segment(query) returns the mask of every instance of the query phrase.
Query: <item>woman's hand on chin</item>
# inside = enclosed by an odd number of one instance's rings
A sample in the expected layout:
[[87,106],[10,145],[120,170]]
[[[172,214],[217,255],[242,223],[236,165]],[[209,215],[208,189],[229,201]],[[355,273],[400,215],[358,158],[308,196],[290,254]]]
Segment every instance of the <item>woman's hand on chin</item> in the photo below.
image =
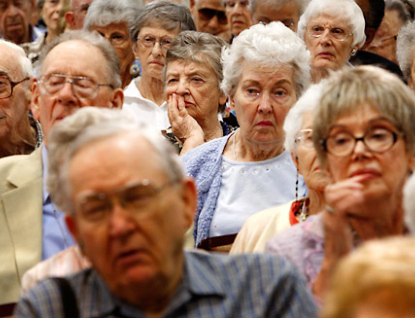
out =
[[172,131],[176,138],[182,143],[183,147],[181,151],[181,156],[189,150],[194,148],[204,143],[204,133],[201,127],[193,117],[189,115],[185,107],[184,97],[176,94],[171,94],[168,99],[168,115],[170,123],[172,127]]

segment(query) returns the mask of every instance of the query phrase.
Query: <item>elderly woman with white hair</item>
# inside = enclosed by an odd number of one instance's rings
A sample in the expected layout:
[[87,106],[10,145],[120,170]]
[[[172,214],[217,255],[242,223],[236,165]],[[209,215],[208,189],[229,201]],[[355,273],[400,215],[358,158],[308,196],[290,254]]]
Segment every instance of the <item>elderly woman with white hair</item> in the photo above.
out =
[[408,23],[403,27],[399,30],[397,41],[397,57],[400,67],[409,86],[415,91],[415,67],[414,63],[415,51],[415,21]]
[[[302,40],[280,22],[267,25],[258,24],[242,32],[234,41],[231,47],[222,52],[224,75],[221,87],[229,98],[231,107],[236,113],[240,127],[235,133],[216,139],[194,149],[183,156],[189,174],[195,178],[198,188],[199,204],[194,226],[194,235],[197,246],[204,240],[210,247],[230,244],[247,218],[254,213],[271,206],[284,203],[295,198],[296,188],[300,197],[306,196],[306,189],[301,178],[296,185],[296,169],[288,151],[284,151],[284,138],[283,125],[286,114],[309,83],[309,55]],[[201,247],[210,248],[202,243]]]
[[332,181],[325,189],[325,197],[326,207],[322,212],[303,223],[292,227],[269,240],[265,251],[282,255],[293,261],[303,274],[311,290],[319,297],[324,293],[333,271],[340,259],[362,242],[373,239],[405,234],[406,230],[402,203],[403,187],[415,164],[415,131],[412,126],[415,121],[415,95],[399,78],[385,70],[371,66],[361,66],[336,72],[325,81],[319,105],[313,114],[313,140],[321,167],[330,174]]
[[95,31],[105,38],[113,46],[116,51],[121,64],[121,72],[122,88],[125,88],[131,81],[135,74],[134,69],[132,69],[135,59],[133,48],[134,41],[129,37],[129,31],[133,24],[136,17],[140,11],[139,1],[133,0],[94,0],[91,4],[86,15],[84,25],[84,29],[88,31]]
[[292,107],[287,116],[284,123],[285,139],[285,149],[290,152],[299,174],[303,175],[305,183],[308,188],[308,197],[298,198],[283,205],[279,205],[254,214],[248,218],[237,236],[230,252],[231,253],[264,252],[266,242],[278,233],[283,231],[294,225],[305,221],[310,216],[321,212],[324,208],[324,190],[329,182],[329,177],[326,171],[322,170],[317,159],[317,154],[312,141],[312,115],[319,102],[321,96],[322,82],[310,87],[301,97],[297,103]]
[[365,21],[361,8],[352,0],[312,0],[306,10],[300,19],[297,32],[299,37],[303,39],[311,55],[311,74],[313,83],[317,83],[322,79],[328,76],[330,70],[337,70],[348,64],[349,58],[357,53],[358,49],[364,45],[366,37],[365,34]]

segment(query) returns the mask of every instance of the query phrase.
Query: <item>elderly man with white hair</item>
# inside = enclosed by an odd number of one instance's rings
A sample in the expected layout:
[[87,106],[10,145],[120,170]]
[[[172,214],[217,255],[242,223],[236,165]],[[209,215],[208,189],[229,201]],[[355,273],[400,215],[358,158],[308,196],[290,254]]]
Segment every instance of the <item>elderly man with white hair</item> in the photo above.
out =
[[[99,110],[90,108],[79,111],[54,128],[50,138],[50,190],[56,204],[66,212],[66,221],[82,251],[92,263],[92,267],[64,279],[51,278],[42,282],[21,297],[15,313],[16,317],[59,317],[64,315],[64,308],[71,308],[73,316],[90,317],[116,316],[129,317],[155,316],[162,317],[316,317],[316,311],[312,298],[290,263],[280,258],[257,255],[230,257],[223,255],[183,251],[184,233],[191,224],[197,204],[196,188],[193,179],[186,177],[178,156],[169,142],[156,132],[142,127],[134,120],[120,112],[111,110]],[[107,156],[110,152],[118,155]]]

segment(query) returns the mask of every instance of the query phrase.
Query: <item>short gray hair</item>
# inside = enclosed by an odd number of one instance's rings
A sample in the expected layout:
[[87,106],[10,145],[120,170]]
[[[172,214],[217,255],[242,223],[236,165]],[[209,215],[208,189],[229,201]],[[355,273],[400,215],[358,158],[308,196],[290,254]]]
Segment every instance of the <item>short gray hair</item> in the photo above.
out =
[[320,141],[326,139],[333,124],[343,115],[355,112],[361,108],[363,104],[367,103],[393,124],[403,134],[406,146],[406,150],[410,155],[415,155],[415,131],[413,127],[415,120],[415,96],[408,86],[407,86],[397,77],[393,74],[380,68],[372,66],[361,66],[354,68],[348,68],[335,72],[324,82],[324,86],[321,93],[322,97],[313,117],[313,140],[321,165],[325,168],[327,161],[327,153]]
[[[25,77],[33,78],[34,74],[32,64],[30,60],[27,57],[24,50],[19,46],[9,41],[4,40],[0,38],[0,44],[4,45],[8,47],[14,51],[20,67],[23,77],[27,78]],[[11,79],[14,80],[18,80],[16,79]]]
[[397,43],[397,58],[401,69],[404,75],[407,80],[411,79],[411,70],[414,59],[413,60],[414,55],[415,43],[415,21],[411,21],[401,28],[398,34]]
[[250,63],[257,63],[264,67],[271,67],[275,69],[284,66],[289,66],[294,69],[295,90],[297,98],[301,96],[302,92],[308,87],[310,80],[310,55],[304,43],[293,31],[286,27],[280,22],[273,22],[267,25],[257,24],[246,30],[242,31],[240,35],[234,39],[232,46],[223,50],[222,55],[224,78],[221,85],[222,90],[229,96],[233,96],[242,72],[241,64],[244,60]]
[[142,28],[148,26],[152,26],[165,29],[165,30],[170,31],[177,29],[181,32],[182,31],[191,30],[196,31],[196,27],[189,8],[184,5],[178,4],[165,0],[156,0],[145,5],[136,18],[130,30],[130,37],[132,41],[136,41],[139,33]]
[[64,33],[54,40],[48,45],[42,49],[39,59],[39,79],[44,73],[44,64],[46,57],[51,50],[60,44],[69,41],[82,41],[97,48],[104,56],[108,64],[102,67],[106,68],[108,76],[106,80],[115,88],[121,88],[120,68],[121,69],[119,58],[115,50],[110,43],[98,34],[81,30],[69,31]]
[[412,234],[415,234],[415,200],[413,199],[415,195],[415,174],[414,174],[408,178],[404,187],[403,192],[404,196],[403,197],[403,205],[405,213],[405,221],[406,225],[409,229]]
[[285,141],[284,146],[286,150],[292,153],[296,154],[297,145],[295,141],[297,136],[301,129],[303,122],[304,115],[310,112],[314,112],[318,105],[320,101],[324,80],[317,84],[311,85],[290,110],[287,115],[285,119],[283,128],[285,132]]
[[363,13],[359,6],[358,6],[354,0],[312,0],[304,13],[300,18],[297,32],[300,38],[304,39],[305,32],[310,20],[322,15],[326,15],[340,19],[345,20],[348,25],[352,28],[353,38],[353,46],[357,45],[360,49],[364,44],[366,39],[365,30],[365,21]]
[[[227,45],[223,39],[208,33],[193,31],[183,31],[173,39],[171,48],[167,52],[165,65],[163,75],[165,83],[166,81],[166,73],[169,62],[177,61],[177,60],[208,64],[214,71],[216,75],[218,83],[218,89],[220,89],[220,85],[223,79],[223,69],[221,59],[222,48]],[[224,110],[219,109],[220,112]]]
[[409,12],[403,1],[397,0],[385,0],[385,11],[396,11],[398,14],[398,18],[401,20],[402,24],[405,24],[412,19]]
[[185,179],[185,173],[180,159],[174,147],[158,132],[148,128],[134,118],[125,114],[121,110],[100,108],[96,107],[86,107],[80,109],[74,114],[65,118],[62,122],[57,124],[53,127],[49,136],[49,171],[47,183],[49,192],[54,203],[58,208],[67,213],[73,213],[74,208],[70,200],[71,190],[67,178],[69,164],[74,155],[82,148],[87,146],[95,141],[120,135],[132,134],[136,134],[141,137],[149,143],[155,152],[156,156],[154,159],[159,161],[161,169],[165,172],[170,181],[179,181]]
[[95,26],[101,27],[105,27],[112,23],[126,23],[127,29],[129,31],[133,24],[136,16],[138,15],[141,5],[142,7],[141,1],[135,0],[94,0],[91,4],[86,15],[84,25],[84,29],[90,31]]
[[271,6],[275,8],[278,8],[286,5],[290,3],[295,3],[298,5],[299,9],[299,16],[300,16],[304,13],[306,9],[308,4],[311,0],[250,0],[251,15],[252,14],[253,15],[259,2],[267,6]]

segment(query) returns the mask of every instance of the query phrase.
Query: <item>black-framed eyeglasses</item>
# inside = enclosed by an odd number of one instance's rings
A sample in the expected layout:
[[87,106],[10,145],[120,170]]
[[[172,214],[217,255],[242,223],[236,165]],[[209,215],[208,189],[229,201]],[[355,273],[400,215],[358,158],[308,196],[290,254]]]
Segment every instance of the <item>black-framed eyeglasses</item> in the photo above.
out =
[[206,21],[210,20],[216,16],[218,20],[218,23],[223,25],[228,23],[225,11],[221,11],[213,9],[206,8],[202,8],[198,10],[199,18],[202,20]]
[[162,49],[166,51],[170,48],[173,40],[174,39],[168,38],[157,39],[151,36],[145,36],[143,37],[137,37],[137,41],[141,41],[139,42],[145,47],[149,48],[153,48],[154,47],[156,42],[158,42],[161,48]]
[[123,208],[136,217],[145,217],[149,211],[148,207],[154,200],[157,195],[167,188],[178,182],[179,181],[169,181],[158,187],[154,185],[147,179],[133,182],[111,192],[104,193],[102,192],[86,194],[77,201],[75,203],[75,209],[81,218],[92,223],[99,223],[109,219],[107,218],[113,210],[116,203]]
[[22,80],[17,82],[13,82],[6,76],[0,76],[0,99],[5,99],[10,97],[13,95],[13,91],[14,87],[25,81],[29,80],[30,79],[29,77],[25,78]]
[[307,148],[313,148],[314,146],[312,138],[312,134],[313,130],[311,129],[302,129],[297,135],[295,139],[295,141],[297,144]]
[[337,26],[333,26],[327,27],[323,25],[312,25],[308,27],[307,28],[307,33],[311,36],[317,38],[321,37],[325,32],[326,29],[329,30],[328,34],[333,38],[339,41],[345,41],[348,37],[354,35],[345,29],[341,27]]
[[363,136],[357,138],[348,132],[341,132],[331,135],[327,138],[320,141],[324,150],[335,156],[342,157],[350,155],[354,150],[357,142],[362,141],[368,150],[377,153],[383,153],[390,149],[397,141],[399,137],[403,137],[402,133],[393,131],[386,128],[371,128]]
[[90,78],[81,76],[74,76],[58,74],[49,74],[41,77],[39,81],[44,89],[44,95],[52,95],[56,94],[63,88],[66,83],[70,83],[74,94],[77,98],[82,99],[93,99],[97,96],[99,88],[102,86],[107,86],[113,88],[115,87],[111,84],[106,84],[98,83],[94,80]]

